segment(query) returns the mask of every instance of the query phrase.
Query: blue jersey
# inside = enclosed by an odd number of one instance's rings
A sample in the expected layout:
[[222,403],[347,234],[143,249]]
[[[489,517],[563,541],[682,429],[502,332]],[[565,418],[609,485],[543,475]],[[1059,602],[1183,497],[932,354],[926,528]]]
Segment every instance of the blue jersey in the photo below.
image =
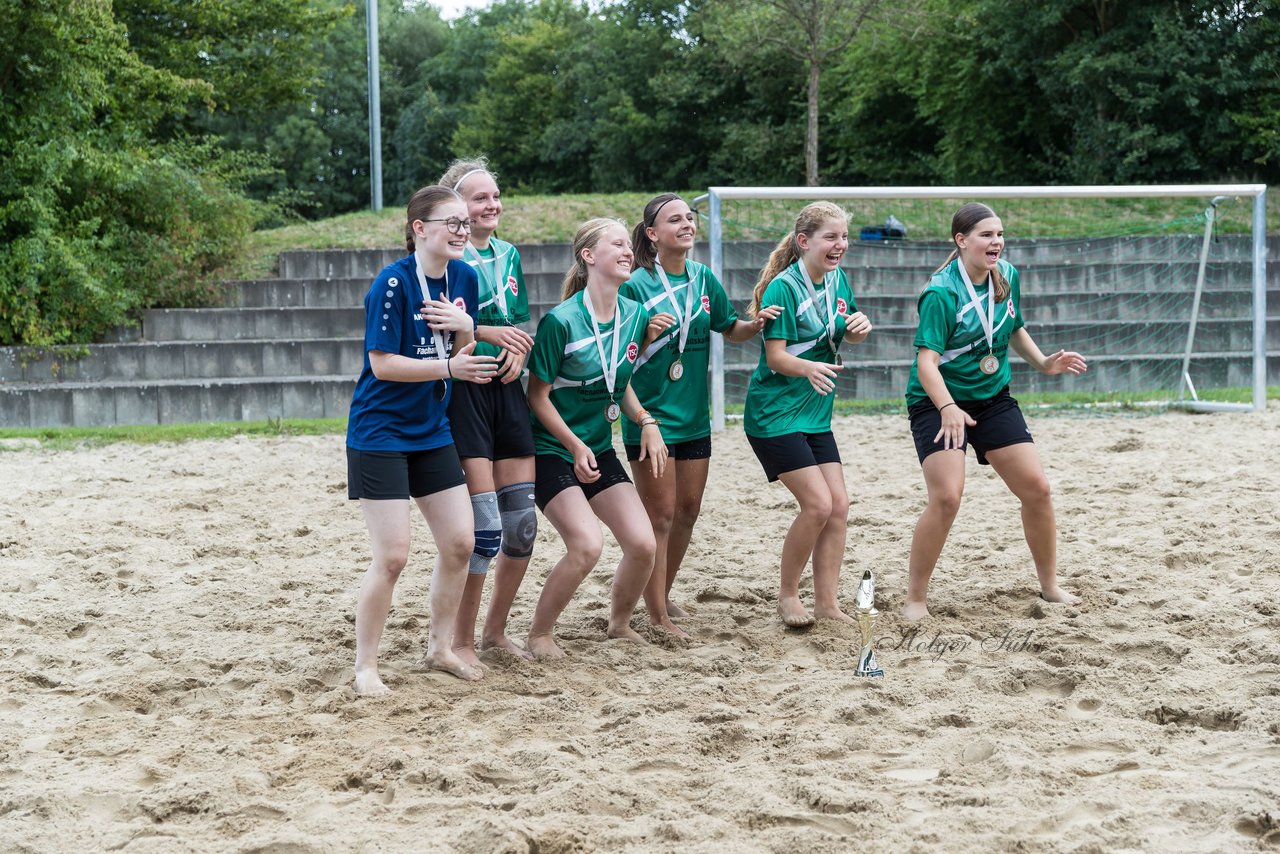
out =
[[[365,326],[363,367],[354,392],[349,417],[346,446],[359,451],[425,451],[453,444],[447,414],[452,382],[446,380],[423,382],[400,382],[380,380],[372,373],[368,352],[375,350],[416,359],[440,359],[436,338],[419,312],[426,298],[418,275],[417,258],[411,254],[385,267],[376,278],[365,298]],[[475,319],[478,303],[478,281],[476,272],[462,260],[449,260],[444,279],[423,278],[432,299],[445,295]],[[445,332],[439,337],[446,357],[452,354],[454,334]]]

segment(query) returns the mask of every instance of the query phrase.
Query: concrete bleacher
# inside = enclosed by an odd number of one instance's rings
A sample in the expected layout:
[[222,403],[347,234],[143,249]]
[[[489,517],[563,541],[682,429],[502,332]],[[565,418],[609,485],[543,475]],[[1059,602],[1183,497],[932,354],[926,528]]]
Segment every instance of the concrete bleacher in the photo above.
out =
[[[344,417],[362,360],[363,298],[373,274],[404,252],[390,249],[282,252],[277,278],[228,283],[222,306],[203,309],[156,309],[145,312],[139,325],[75,355],[0,348],[0,427],[90,426],[279,418]],[[1074,346],[1087,328],[1091,371],[1080,378],[1044,378],[1014,360],[1016,385],[1026,390],[1129,388],[1181,361],[1199,243],[1189,237],[1177,252],[1143,239],[1097,243],[1023,241],[1010,245],[1008,256],[1020,269],[1025,291],[1023,310],[1044,347]],[[911,363],[916,293],[947,251],[937,243],[855,244],[844,258],[859,304],[877,327],[866,344],[847,350],[840,394],[893,399],[901,395]],[[1208,268],[1192,371],[1201,387],[1251,384],[1251,261],[1247,239],[1221,238]],[[559,301],[562,278],[571,256],[568,245],[533,245],[520,248],[534,322]],[[725,284],[733,303],[743,310],[768,244],[741,242],[725,246]],[[1280,264],[1268,267],[1268,383],[1280,383]],[[729,402],[738,402],[759,354],[758,342],[725,348]],[[1280,240],[1270,240],[1271,258],[1280,248]]]

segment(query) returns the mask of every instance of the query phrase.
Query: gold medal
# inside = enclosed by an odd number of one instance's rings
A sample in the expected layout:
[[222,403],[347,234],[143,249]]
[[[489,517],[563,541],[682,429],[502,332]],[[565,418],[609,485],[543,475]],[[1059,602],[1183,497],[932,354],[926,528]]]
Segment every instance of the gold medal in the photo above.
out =
[[671,381],[678,381],[682,378],[684,371],[683,365],[678,357],[671,365],[668,372],[669,377]]
[[840,354],[836,353],[834,356],[834,363],[836,367],[843,367],[843,360]]
[[996,373],[999,368],[999,360],[995,357],[993,353],[990,353],[980,361],[980,370],[985,374],[990,375]]
[[620,416],[620,406],[615,402],[611,401],[606,409],[605,414],[606,420],[611,424],[619,420]]

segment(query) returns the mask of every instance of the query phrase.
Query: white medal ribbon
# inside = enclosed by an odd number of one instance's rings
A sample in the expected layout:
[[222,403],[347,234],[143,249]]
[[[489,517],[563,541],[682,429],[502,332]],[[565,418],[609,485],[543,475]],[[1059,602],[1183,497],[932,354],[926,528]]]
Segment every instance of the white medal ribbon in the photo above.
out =
[[989,354],[993,355],[994,329],[993,325],[994,311],[994,284],[989,273],[988,280],[988,290],[987,307],[985,312],[962,259],[956,260],[963,282],[970,297],[971,303],[983,329],[988,346]]
[[[423,259],[415,254],[416,265],[415,270],[424,299],[431,300],[431,293],[423,269]],[[447,359],[448,355],[445,350],[444,332],[431,327],[431,331],[437,359]],[[445,300],[449,301],[448,267],[446,262],[444,278],[444,287],[442,295]]]
[[[510,323],[505,290],[506,277],[509,272],[509,264],[508,259],[511,253],[511,248],[500,254],[495,251],[492,261],[491,277],[494,287],[494,300],[504,321]],[[464,247],[464,259],[477,269],[479,275],[483,278],[486,261],[478,252],[470,242]]]
[[682,314],[673,289],[659,259],[655,259],[655,271],[667,295],[675,313],[679,330],[678,343],[678,360],[683,354],[691,327],[691,321],[694,309],[695,284],[700,283],[700,275],[690,277],[686,285],[687,290],[684,309]]
[[802,261],[797,261],[796,264],[801,280],[807,288],[813,308],[823,323],[827,341],[832,353],[837,353],[837,345],[834,339],[836,313],[834,307],[835,272],[824,274],[823,280],[826,306],[826,316],[824,317],[818,307],[818,300],[816,290]]
[[615,310],[613,328],[613,338],[610,349],[612,360],[606,360],[602,334],[596,322],[588,290],[584,289],[583,294],[583,302],[590,322],[594,340],[601,363],[603,378],[612,403],[616,381],[617,372],[622,358],[618,352],[617,341],[621,336],[620,323],[620,305],[615,302]]

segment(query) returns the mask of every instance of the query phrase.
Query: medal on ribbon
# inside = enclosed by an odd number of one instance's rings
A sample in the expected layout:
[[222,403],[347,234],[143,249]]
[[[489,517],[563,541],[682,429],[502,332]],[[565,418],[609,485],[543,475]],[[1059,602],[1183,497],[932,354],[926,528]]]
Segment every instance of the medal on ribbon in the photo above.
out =
[[677,355],[668,372],[669,379],[674,382],[679,382],[685,373],[681,362],[692,323],[695,286],[700,280],[700,276],[691,276],[686,285],[686,296],[683,312],[677,302],[675,294],[665,271],[661,265],[661,259],[656,257],[654,268],[671,304],[677,319],[678,334],[677,339]]
[[591,303],[589,290],[583,289],[583,302],[591,326],[593,337],[601,363],[603,378],[610,400],[605,412],[605,418],[611,424],[619,419],[621,411],[614,398],[617,373],[621,358],[617,344],[621,336],[620,321],[620,306],[615,300],[615,308],[611,342],[609,350],[610,358],[606,358],[603,335],[596,321]]
[[988,347],[988,353],[979,363],[980,370],[987,375],[991,375],[999,371],[1000,363],[993,351],[994,328],[993,324],[994,314],[994,283],[992,275],[988,275],[988,290],[985,310],[962,260],[957,259],[958,268],[976,314],[983,329]]

